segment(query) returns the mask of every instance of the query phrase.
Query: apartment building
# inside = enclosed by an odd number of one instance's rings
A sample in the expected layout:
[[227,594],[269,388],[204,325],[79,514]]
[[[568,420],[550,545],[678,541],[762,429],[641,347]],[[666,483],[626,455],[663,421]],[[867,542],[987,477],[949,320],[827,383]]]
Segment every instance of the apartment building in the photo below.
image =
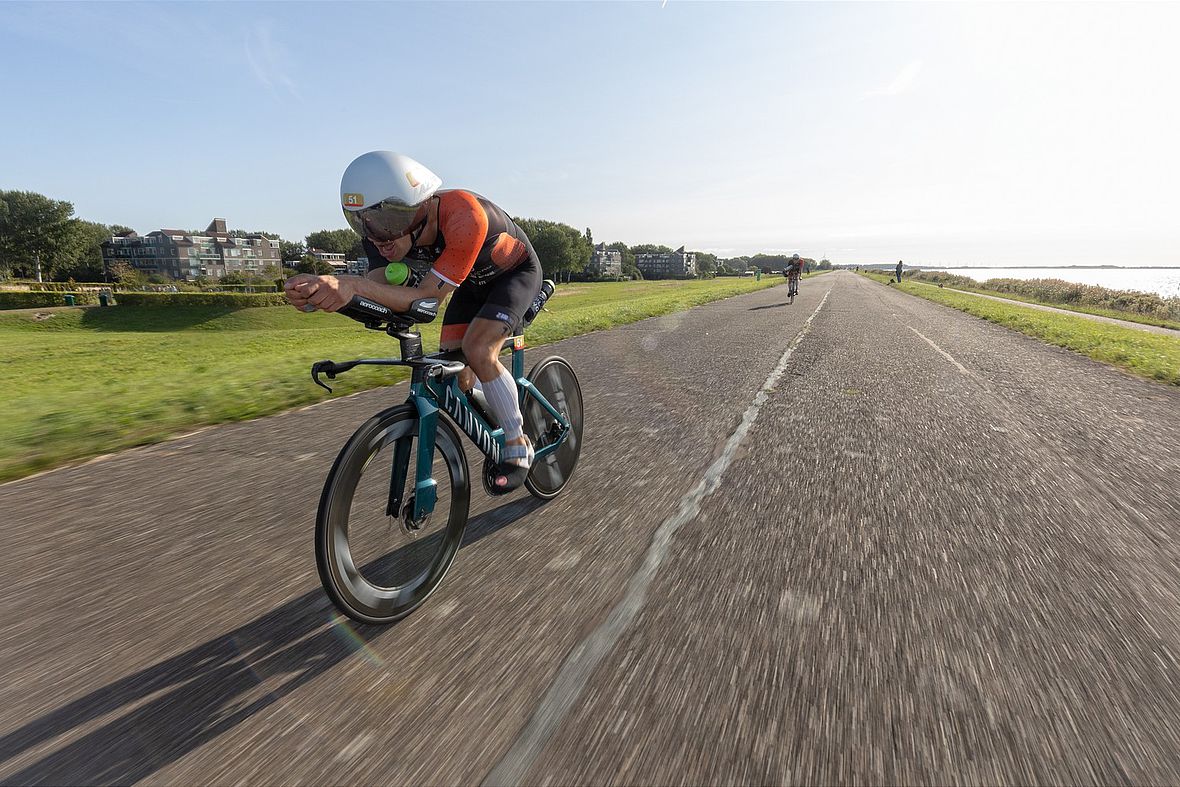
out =
[[684,245],[674,252],[668,253],[636,254],[636,265],[645,278],[691,278],[696,276],[696,254],[692,252],[686,252]]
[[585,269],[585,275],[592,277],[605,277],[620,276],[622,272],[622,256],[620,251],[608,248],[605,243],[601,243],[594,247],[590,260]]
[[307,253],[324,263],[331,265],[337,275],[341,275],[349,272],[349,264],[346,259],[346,255],[342,253],[336,253],[314,248],[310,248]]
[[279,240],[256,234],[229,233],[225,219],[215,218],[203,234],[173,229],[160,229],[141,236],[131,231],[114,236],[101,245],[105,271],[109,271],[113,265],[124,261],[144,274],[161,274],[177,280],[190,280],[200,277],[220,278],[228,273],[259,276],[268,265],[280,266]]

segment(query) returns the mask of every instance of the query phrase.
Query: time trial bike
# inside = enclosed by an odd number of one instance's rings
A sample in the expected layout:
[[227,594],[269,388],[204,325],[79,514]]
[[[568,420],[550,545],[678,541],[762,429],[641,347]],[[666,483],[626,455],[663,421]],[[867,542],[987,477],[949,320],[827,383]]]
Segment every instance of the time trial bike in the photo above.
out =
[[788,280],[788,297],[793,301],[794,297],[798,295],[798,291],[800,276],[800,270],[794,266],[789,266],[786,273]]
[[[438,298],[417,299],[404,314],[357,295],[340,312],[399,340],[401,358],[319,361],[312,366],[312,379],[324,388],[320,375],[331,379],[360,365],[406,366],[411,368],[410,392],[406,402],[380,412],[361,425],[340,451],[326,479],[317,512],[315,550],[318,570],[325,591],[338,610],[364,623],[389,623],[404,617],[421,605],[440,584],[460,547],[468,521],[471,475],[459,431],[466,435],[484,460],[482,474],[484,490],[494,495],[493,470],[504,450],[504,433],[490,415],[481,390],[463,391],[458,381],[465,364],[460,351],[423,354],[421,335],[411,327],[434,320],[440,307]],[[582,394],[572,366],[560,356],[548,356],[524,375],[524,329],[541,310],[555,287],[547,280],[526,314],[519,335],[511,337],[511,372],[516,381],[526,434],[535,448],[535,458],[524,486],[543,501],[554,498],[565,488],[577,464],[582,442]]]

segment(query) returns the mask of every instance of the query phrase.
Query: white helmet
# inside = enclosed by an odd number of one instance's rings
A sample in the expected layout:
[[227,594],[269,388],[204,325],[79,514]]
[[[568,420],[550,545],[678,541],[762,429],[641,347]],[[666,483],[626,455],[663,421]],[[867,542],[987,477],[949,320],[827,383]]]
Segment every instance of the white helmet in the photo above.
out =
[[441,179],[425,167],[407,156],[388,151],[374,151],[359,156],[346,169],[340,182],[341,202],[346,220],[359,235],[383,242],[394,240],[412,230],[425,221],[425,212],[420,209],[435,193],[441,185]]

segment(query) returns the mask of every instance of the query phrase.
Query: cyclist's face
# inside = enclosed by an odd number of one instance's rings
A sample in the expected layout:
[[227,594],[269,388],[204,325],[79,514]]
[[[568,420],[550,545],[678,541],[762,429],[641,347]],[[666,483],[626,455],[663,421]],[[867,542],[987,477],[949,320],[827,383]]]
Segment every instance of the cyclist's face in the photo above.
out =
[[374,239],[374,243],[382,255],[388,260],[394,261],[401,260],[408,252],[411,246],[412,241],[410,235],[405,235],[394,240],[382,242]]
[[430,208],[434,203],[433,199],[421,207],[414,218],[414,222],[406,232],[393,239],[381,239],[374,235],[368,235],[370,239],[386,259],[393,261],[401,260],[408,252],[413,244],[414,240],[429,223],[433,217]]

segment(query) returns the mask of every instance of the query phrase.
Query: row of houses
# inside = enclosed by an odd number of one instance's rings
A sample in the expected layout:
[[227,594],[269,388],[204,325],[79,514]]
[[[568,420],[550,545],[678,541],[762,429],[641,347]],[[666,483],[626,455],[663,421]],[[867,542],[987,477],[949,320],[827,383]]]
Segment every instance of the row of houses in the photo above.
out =
[[[142,236],[131,230],[114,236],[101,244],[104,267],[108,273],[115,264],[125,262],[144,274],[160,274],[178,280],[193,280],[199,277],[220,278],[232,272],[246,276],[263,275],[267,268],[294,267],[297,261],[281,261],[280,241],[260,234],[230,233],[224,218],[214,218],[203,233],[172,229],[161,229]],[[312,248],[307,253],[332,266],[338,274],[364,275],[367,271],[367,259],[347,260],[344,254]]]
[[[697,276],[696,252],[687,252],[682,245],[679,249],[668,253],[648,253],[636,255],[636,266],[645,278],[688,278]],[[608,248],[604,242],[595,246],[584,272],[587,276],[597,278],[622,276],[622,256],[620,251]]]
[[231,272],[246,275],[260,275],[267,266],[277,266],[281,263],[280,241],[258,234],[232,235],[228,232],[225,219],[215,217],[203,233],[172,229],[160,229],[141,236],[131,230],[112,237],[101,244],[104,267],[108,272],[116,264],[123,262],[146,274],[161,274],[177,280],[191,280],[201,276],[219,278]]
[[[160,274],[178,280],[193,280],[199,277],[220,278],[231,273],[247,276],[262,275],[270,265],[281,269],[280,241],[258,234],[230,233],[224,218],[214,218],[203,233],[172,229],[160,229],[142,236],[131,230],[112,237],[101,244],[104,267],[109,272],[114,265],[124,262],[145,274]],[[696,254],[681,247],[673,252],[636,254],[636,266],[645,278],[690,278],[697,275]],[[587,276],[599,279],[622,276],[622,254],[603,243],[595,247],[585,271]],[[308,253],[333,267],[336,273],[362,275],[368,270],[367,259],[348,260],[345,255],[312,248]]]

